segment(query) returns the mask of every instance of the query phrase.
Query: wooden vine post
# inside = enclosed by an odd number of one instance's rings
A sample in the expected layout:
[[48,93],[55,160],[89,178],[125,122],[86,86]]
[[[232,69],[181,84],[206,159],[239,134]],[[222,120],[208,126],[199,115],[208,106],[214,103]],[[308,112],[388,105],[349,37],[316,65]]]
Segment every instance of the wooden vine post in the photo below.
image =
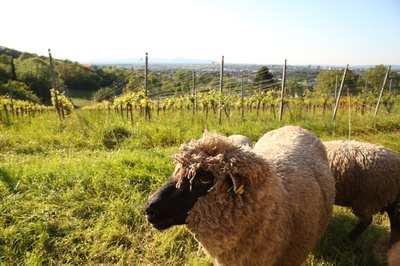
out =
[[146,101],[144,109],[145,109],[145,119],[149,121],[150,121],[150,111],[147,99],[148,95],[148,54],[146,51],[145,58],[145,70],[144,77],[145,75],[144,85],[145,99]]
[[192,80],[193,86],[191,95],[193,100],[192,105],[192,107],[193,111],[192,109],[193,115],[197,109],[197,100],[196,83],[196,72],[197,71],[193,70],[193,75]]
[[279,118],[280,122],[282,120],[284,105],[284,98],[285,84],[286,68],[287,64],[287,60],[285,58],[285,62],[283,67],[282,82],[281,96],[280,107],[280,114]]
[[[224,69],[224,56],[222,56],[220,71],[220,93],[222,97],[223,87]],[[219,100],[219,104],[218,119],[220,126],[222,122],[222,108],[221,98]]]
[[241,118],[244,119],[244,87],[243,78],[243,74],[242,72],[241,79]]
[[52,58],[51,51],[52,50],[48,49],[50,65],[51,76],[53,89],[54,90],[55,104],[56,109],[61,120],[64,118],[62,110],[58,100],[58,93],[57,84],[55,79],[54,68]]
[[341,83],[337,97],[333,115],[332,120],[335,120],[337,112],[338,107],[340,100],[341,93],[343,88],[345,79],[348,69],[348,66],[350,65],[347,64],[345,69]]
[[392,66],[389,66],[386,73],[382,87],[380,93],[376,107],[374,115],[374,117],[376,117],[379,107],[383,93],[385,85],[386,85],[386,83],[391,67]]

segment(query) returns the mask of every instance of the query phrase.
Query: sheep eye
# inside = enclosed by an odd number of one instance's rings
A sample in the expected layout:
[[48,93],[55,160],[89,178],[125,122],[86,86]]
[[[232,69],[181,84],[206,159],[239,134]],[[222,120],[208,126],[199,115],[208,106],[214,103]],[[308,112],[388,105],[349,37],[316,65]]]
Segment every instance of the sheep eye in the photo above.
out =
[[205,184],[203,185],[211,184],[209,183],[213,182],[213,178],[212,178],[209,176],[203,176],[199,178],[200,183]]

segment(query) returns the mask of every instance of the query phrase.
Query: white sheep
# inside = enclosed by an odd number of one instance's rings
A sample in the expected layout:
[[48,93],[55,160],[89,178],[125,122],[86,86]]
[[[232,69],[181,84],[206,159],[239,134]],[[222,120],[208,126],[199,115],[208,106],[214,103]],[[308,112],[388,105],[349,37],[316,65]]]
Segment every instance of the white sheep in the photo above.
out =
[[357,239],[371,223],[373,215],[382,212],[386,211],[390,220],[391,232],[391,236],[389,242],[389,246],[400,239],[400,218],[399,214],[400,192],[400,155],[393,151],[383,146],[357,141],[328,141],[323,143],[326,148],[331,170],[335,179],[336,185],[336,189],[335,204],[340,206],[351,207],[352,211],[359,219],[358,223],[349,235],[351,240]]
[[148,221],[157,229],[161,230],[184,223],[216,265],[301,265],[326,229],[331,217],[334,199],[334,180],[330,171],[324,146],[318,138],[305,129],[290,126],[269,132],[258,141],[253,149],[238,146],[226,137],[215,133],[204,133],[203,138],[181,145],[179,153],[174,156],[177,165],[171,177],[148,201],[145,207]]
[[243,146],[248,146],[246,147],[252,148],[253,146],[251,140],[247,137],[243,135],[235,134],[233,135],[231,135],[227,138],[229,139],[235,143],[235,144]]

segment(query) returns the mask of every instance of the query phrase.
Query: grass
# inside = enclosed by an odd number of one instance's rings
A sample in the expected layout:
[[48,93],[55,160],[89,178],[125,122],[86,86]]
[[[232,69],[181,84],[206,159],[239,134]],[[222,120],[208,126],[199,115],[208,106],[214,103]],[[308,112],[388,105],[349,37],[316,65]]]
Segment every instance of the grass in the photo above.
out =
[[74,105],[75,106],[79,108],[85,106],[92,105],[93,103],[92,98],[92,94],[96,91],[84,90],[79,90],[69,89],[68,91],[68,95],[72,101]]
[[[390,116],[382,114],[376,119],[369,115],[352,114],[350,127],[346,111],[341,111],[336,121],[332,122],[330,113],[323,115],[319,112],[285,113],[283,121],[277,121],[268,109],[258,115],[254,112],[245,114],[245,119],[240,121],[238,112],[233,112],[219,124],[217,114],[210,112],[207,117],[200,111],[195,117],[189,112],[183,111],[154,113],[150,123],[136,113],[132,120],[112,111],[86,111],[77,109],[70,117],[61,122],[55,113],[45,113],[32,117],[24,115],[12,118],[11,123],[0,125],[0,265],[78,265],[82,264],[91,265],[107,264],[120,265],[210,265],[211,261],[200,251],[196,242],[182,225],[160,232],[154,229],[145,221],[144,206],[146,199],[166,180],[173,170],[171,155],[176,153],[180,144],[200,136],[205,129],[226,134],[245,134],[255,141],[266,131],[288,124],[296,124],[309,129],[324,140],[343,138],[349,138],[383,144],[400,152],[400,127],[399,110]],[[354,244],[345,237],[357,221],[348,209],[335,206],[333,219],[326,233],[310,255],[305,265],[379,265],[386,262],[386,258],[389,223],[385,215],[376,215],[372,226]]]

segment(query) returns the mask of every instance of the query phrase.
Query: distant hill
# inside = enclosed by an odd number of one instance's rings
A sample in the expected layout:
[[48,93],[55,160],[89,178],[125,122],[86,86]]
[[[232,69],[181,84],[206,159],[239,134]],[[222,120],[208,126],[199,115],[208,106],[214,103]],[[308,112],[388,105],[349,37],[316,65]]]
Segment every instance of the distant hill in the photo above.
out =
[[19,57],[23,52],[18,51],[14,49],[9,48],[2,46],[0,46],[0,55],[4,54],[10,56],[15,59]]

